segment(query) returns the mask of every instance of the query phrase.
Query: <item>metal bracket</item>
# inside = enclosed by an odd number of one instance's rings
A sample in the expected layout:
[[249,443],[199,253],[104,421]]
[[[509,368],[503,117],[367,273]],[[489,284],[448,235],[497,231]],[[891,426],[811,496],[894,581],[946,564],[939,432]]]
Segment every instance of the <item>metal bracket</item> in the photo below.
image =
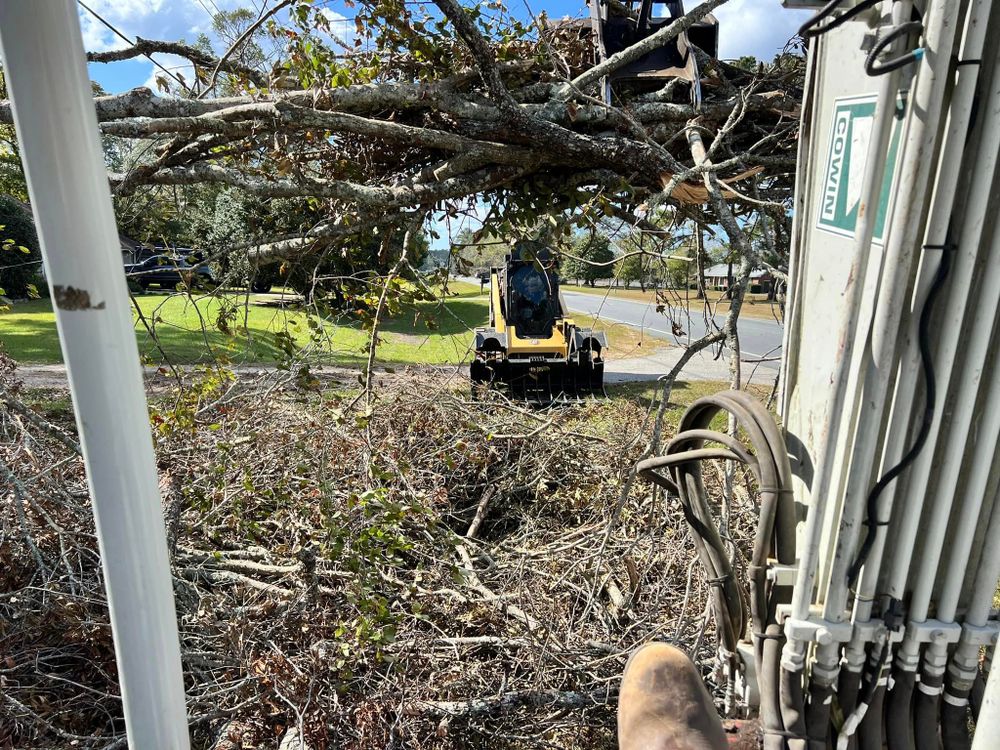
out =
[[791,640],[814,642],[820,645],[829,645],[833,643],[844,643],[851,639],[854,627],[851,622],[836,622],[816,617],[811,617],[805,620],[788,617],[783,624],[786,637]]
[[889,630],[881,619],[870,619],[866,621],[853,623],[854,631],[852,639],[864,643],[871,643],[883,637],[887,637],[890,643],[896,643],[902,640],[904,636],[904,631],[901,627],[894,630]]
[[929,619],[922,622],[911,622],[906,626],[906,640],[917,643],[928,643],[949,644],[957,642],[962,634],[962,626],[954,622],[946,623],[939,620]]
[[967,624],[962,625],[962,639],[969,644],[977,646],[989,646],[996,645],[1000,636],[1000,622],[996,621],[990,621],[984,626],[974,626]]
[[796,581],[798,568],[797,565],[784,565],[774,561],[769,561],[767,572],[767,579],[778,586],[794,586]]

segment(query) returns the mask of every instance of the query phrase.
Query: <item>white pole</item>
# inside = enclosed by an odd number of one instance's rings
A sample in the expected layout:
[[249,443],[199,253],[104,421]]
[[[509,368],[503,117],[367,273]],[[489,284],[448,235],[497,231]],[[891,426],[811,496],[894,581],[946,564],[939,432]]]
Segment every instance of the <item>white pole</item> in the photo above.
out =
[[31,200],[57,320],[87,471],[106,583],[129,747],[157,750],[185,750],[189,747],[176,617],[150,429],[117,234],[75,3],[70,0],[0,0],[0,43]]
[[970,599],[965,615],[963,633],[953,655],[950,670],[953,680],[965,680],[970,688],[978,669],[980,648],[980,644],[973,638],[975,629],[984,628],[988,623],[997,586],[1000,581],[1000,490],[993,497],[993,505],[986,533],[983,542],[983,552],[973,582]]
[[[988,233],[993,193],[992,187],[1000,151],[1000,119],[984,116],[980,139],[970,146],[975,154],[964,214],[957,237],[958,245],[949,282],[949,292],[938,323],[939,330],[959,332],[966,330],[966,309],[970,290],[975,289],[975,276],[979,264],[984,262],[990,242]],[[903,508],[899,514],[900,522],[887,555],[892,561],[882,563],[887,569],[888,593],[897,599],[904,596],[927,490],[940,465],[934,460],[948,391],[960,348],[968,336],[939,336],[935,342],[934,369],[937,376],[937,401],[932,429],[924,449],[908,472],[908,490],[897,489],[895,482],[886,491],[887,498],[898,492]],[[896,435],[908,421],[913,405],[916,378],[920,370],[918,357],[914,357],[901,362],[900,382],[895,399],[892,430]],[[983,74],[991,84],[983,97],[982,111],[989,112],[1000,106],[1000,58],[995,57],[985,61]],[[906,445],[901,441],[888,446],[886,464],[891,465],[901,457]]]
[[978,721],[976,725],[972,746],[972,750],[995,750],[1000,744],[1000,667],[994,667],[990,672]]
[[[866,371],[857,429],[851,449],[850,468],[834,558],[824,606],[826,619],[840,620],[848,598],[847,572],[854,559],[868,492],[873,481],[872,471],[883,435],[880,429],[887,403],[887,393],[896,370],[898,335],[907,293],[912,287],[912,271],[916,248],[923,234],[922,213],[924,195],[929,193],[939,121],[949,81],[947,75],[959,5],[950,3],[951,18],[935,14],[938,24],[928,21],[926,69],[934,71],[932,95],[911,126],[912,138],[908,137],[892,221],[887,237],[882,272],[870,335],[870,345],[864,352]],[[949,223],[971,111],[975,82],[973,78],[964,98],[953,97],[948,132],[929,221],[928,243],[940,243]],[[898,443],[900,436],[888,436],[891,441]]]

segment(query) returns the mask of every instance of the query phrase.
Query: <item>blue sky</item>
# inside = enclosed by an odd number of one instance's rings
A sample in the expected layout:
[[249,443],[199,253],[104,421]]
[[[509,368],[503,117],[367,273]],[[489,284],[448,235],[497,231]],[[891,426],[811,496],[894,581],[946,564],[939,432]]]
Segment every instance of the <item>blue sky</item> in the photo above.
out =
[[[87,4],[129,38],[138,36],[149,39],[194,41],[201,32],[210,33],[212,13],[217,9],[230,9],[241,6],[259,8],[263,0],[88,0]],[[810,12],[784,10],[779,0],[730,0],[716,11],[720,26],[720,55],[725,59],[748,54],[768,61],[780,50]],[[91,77],[113,94],[144,84],[154,88],[152,63],[143,58],[119,63],[91,65]],[[581,16],[585,11],[584,0],[507,0],[512,13],[526,17],[544,10],[550,17]],[[122,47],[126,44],[81,7],[80,14],[85,46],[90,51],[101,51]],[[343,32],[350,33],[352,11],[337,0],[322,3],[333,21],[341,20]],[[157,55],[156,59],[167,68],[185,71],[184,61],[168,55]],[[687,7],[694,7],[696,0],[688,0]]]

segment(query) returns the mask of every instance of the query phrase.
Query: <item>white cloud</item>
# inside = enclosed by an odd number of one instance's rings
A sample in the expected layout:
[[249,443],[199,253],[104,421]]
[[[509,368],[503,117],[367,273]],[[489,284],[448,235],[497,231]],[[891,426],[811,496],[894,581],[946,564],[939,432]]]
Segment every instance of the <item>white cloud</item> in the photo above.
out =
[[87,51],[100,52],[126,47],[126,42],[116,35],[105,25],[96,18],[81,8],[80,22],[84,46]]
[[[130,40],[138,37],[155,40],[195,42],[200,34],[211,32],[212,16],[216,9],[228,10],[249,4],[244,0],[118,0],[86,0],[93,13],[81,6],[78,10],[85,49],[89,51],[104,51],[124,48],[129,44],[95,16],[99,16]],[[184,77],[189,84],[194,81],[194,70],[189,62],[173,55],[155,54],[154,59],[165,68]],[[150,72],[143,85],[157,91],[156,77],[161,76],[171,77],[151,63],[146,63]],[[213,39],[214,46],[225,48],[218,40]],[[171,84],[176,87],[176,81],[171,80]],[[138,61],[147,62],[141,56]]]
[[[192,43],[199,34],[210,29],[214,9],[230,9],[248,4],[239,0],[169,0],[88,0],[87,5],[96,13],[130,39],[138,37],[149,39],[174,41],[182,39]],[[81,5],[79,14],[86,50],[96,51],[124,46],[124,42]]]
[[342,41],[350,43],[354,38],[356,31],[355,22],[342,14],[325,7],[319,11],[330,22],[330,30],[333,35]]
[[720,46],[719,53],[723,59],[730,59],[746,55],[752,55],[763,61],[770,62],[781,50],[813,11],[789,10],[783,7],[780,0],[730,0],[714,11],[719,23]]

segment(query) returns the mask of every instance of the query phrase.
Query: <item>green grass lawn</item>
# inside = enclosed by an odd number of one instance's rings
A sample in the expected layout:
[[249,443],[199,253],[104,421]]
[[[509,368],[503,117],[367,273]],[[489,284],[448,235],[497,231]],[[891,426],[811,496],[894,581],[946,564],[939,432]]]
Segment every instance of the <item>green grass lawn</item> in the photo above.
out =
[[[270,363],[282,360],[291,347],[310,356],[316,362],[340,364],[366,362],[370,333],[359,321],[346,315],[331,320],[308,315],[292,298],[279,295],[252,295],[248,300],[244,295],[220,293],[192,298],[182,294],[155,293],[136,296],[141,317],[133,307],[133,319],[140,353],[150,365],[168,361],[179,364],[205,363],[217,359],[235,363]],[[476,285],[452,281],[439,301],[419,303],[384,321],[376,361],[387,364],[456,364],[470,358],[471,329],[488,321],[488,300]],[[19,362],[48,364],[61,362],[61,354],[50,300],[21,302],[0,314],[0,340],[8,353]],[[640,332],[625,326],[600,322],[596,325],[609,333],[612,357],[640,356],[663,344],[656,339],[642,338]],[[574,316],[580,326],[594,325],[593,318]]]
[[[346,316],[333,322],[309,315],[296,304],[282,304],[280,296],[252,296],[248,305],[244,296],[227,294],[190,298],[181,294],[148,294],[135,297],[152,336],[133,307],[133,319],[140,353],[151,363],[161,363],[167,358],[174,363],[198,363],[220,358],[233,362],[264,363],[280,361],[291,344],[322,362],[347,363],[366,360],[370,331]],[[455,295],[434,303],[422,303],[394,319],[385,320],[378,359],[383,362],[440,364],[463,361],[471,340],[469,328],[482,324],[487,316],[485,299],[467,298],[472,285],[468,289],[451,287]],[[59,363],[61,354],[50,300],[36,300],[15,304],[10,310],[0,313],[0,341],[11,356],[23,363]]]

